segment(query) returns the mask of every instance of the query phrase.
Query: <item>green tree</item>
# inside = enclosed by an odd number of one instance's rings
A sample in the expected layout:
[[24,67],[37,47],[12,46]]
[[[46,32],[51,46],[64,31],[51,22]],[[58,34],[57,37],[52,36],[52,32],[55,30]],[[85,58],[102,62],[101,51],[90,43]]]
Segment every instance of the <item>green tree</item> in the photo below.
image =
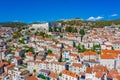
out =
[[77,29],[76,28],[72,28],[72,32],[75,33],[77,33]]
[[62,73],[60,71],[59,76],[62,76]]
[[28,47],[26,50],[26,52],[33,52],[34,54],[34,48],[32,47]]
[[36,73],[36,69],[34,69],[33,72]]
[[52,27],[49,27],[49,32],[53,32],[53,31]]
[[40,77],[43,79],[47,78],[43,75]]
[[81,35],[81,42],[83,38],[83,37],[85,34],[85,33],[84,29],[80,29],[80,32],[79,32]]
[[11,63],[11,59],[8,59],[8,63],[10,64]]
[[52,50],[48,49],[47,52],[47,54],[52,54]]
[[12,36],[13,39],[16,39],[22,37],[22,34],[19,32],[15,32]]
[[33,31],[36,29],[32,28],[29,30]]
[[57,27],[53,27],[54,32],[57,32]]

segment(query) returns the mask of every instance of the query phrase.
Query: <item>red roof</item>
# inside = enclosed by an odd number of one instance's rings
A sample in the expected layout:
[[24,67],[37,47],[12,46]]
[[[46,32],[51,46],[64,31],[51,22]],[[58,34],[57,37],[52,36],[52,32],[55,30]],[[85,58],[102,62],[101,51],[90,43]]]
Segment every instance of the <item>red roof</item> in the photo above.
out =
[[39,80],[35,77],[37,76],[31,76],[26,79],[28,80]]
[[63,70],[62,73],[63,74],[65,74],[72,77],[77,78],[78,78],[78,75],[72,72],[67,70]]

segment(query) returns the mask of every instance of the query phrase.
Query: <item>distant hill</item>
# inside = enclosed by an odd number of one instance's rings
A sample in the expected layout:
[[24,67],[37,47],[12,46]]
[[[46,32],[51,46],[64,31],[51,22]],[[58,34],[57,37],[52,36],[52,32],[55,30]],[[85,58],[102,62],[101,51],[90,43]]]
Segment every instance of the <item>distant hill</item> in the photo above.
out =
[[0,23],[1,26],[4,27],[21,27],[27,25],[26,23],[20,22],[2,22],[4,23]]
[[117,25],[120,24],[120,19],[115,20],[111,20],[97,21],[89,21],[83,20],[77,19],[79,20],[75,19],[77,20],[69,20],[63,21],[65,20],[61,21],[58,21],[64,25],[66,24],[69,25],[73,25],[82,26],[87,25],[93,27],[98,27],[111,26],[113,24]]

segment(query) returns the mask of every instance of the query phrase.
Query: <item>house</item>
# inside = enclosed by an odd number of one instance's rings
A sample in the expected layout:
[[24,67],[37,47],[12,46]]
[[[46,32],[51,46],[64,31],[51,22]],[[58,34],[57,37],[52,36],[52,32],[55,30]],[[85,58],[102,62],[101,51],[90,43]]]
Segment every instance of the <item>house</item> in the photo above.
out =
[[91,67],[86,67],[86,71],[85,78],[87,80],[92,80],[92,79],[94,75],[92,71],[94,69]]
[[107,75],[107,80],[120,80],[120,76],[117,70],[112,69],[112,71],[111,69]]
[[41,69],[40,71],[40,75],[41,74],[47,77],[50,75],[50,71],[45,69]]
[[57,56],[59,55],[55,54],[51,53],[53,54],[48,54],[46,58],[46,61],[53,62],[53,61],[57,62],[59,57]]
[[85,76],[86,73],[85,72],[81,72],[77,75],[79,75],[79,79],[81,79],[85,80],[86,77]]
[[20,65],[24,62],[22,62],[22,58],[20,56],[16,57],[18,56],[13,56],[13,58],[11,60],[12,63],[15,63],[16,66]]
[[40,31],[44,32],[48,32],[49,28],[49,23],[43,23],[39,24],[31,24],[29,27],[30,29],[33,28],[37,31],[37,30]]
[[69,56],[69,61],[77,63],[75,62],[79,62],[79,55],[76,53],[70,53]]
[[15,56],[20,56],[20,52],[23,50],[21,48],[17,48],[15,51],[14,57]]
[[104,50],[112,50],[112,45],[113,47],[112,43],[108,42],[103,43],[105,44],[101,44],[101,49]]
[[119,65],[115,63],[119,62],[120,57],[119,59],[120,54],[120,50],[102,50],[102,54],[100,56],[100,64],[105,66],[109,68],[107,69],[115,69],[116,67],[117,66]]
[[118,40],[114,41],[113,40],[112,45],[114,50],[120,50],[120,41]]
[[81,72],[82,72],[86,71],[83,69],[83,65],[79,63],[72,63],[71,67],[70,65],[69,68],[70,71],[75,73],[78,74]]
[[87,51],[86,50],[83,54],[82,60],[85,61],[96,61],[97,57],[98,53],[97,55],[97,52]]
[[49,74],[50,80],[59,80],[59,77],[56,73],[52,72]]
[[25,70],[21,72],[19,77],[20,79],[21,80],[25,80],[29,77],[30,73],[28,70]]
[[93,80],[104,80],[104,73],[101,71],[99,71],[95,73],[95,78],[94,76]]
[[59,74],[60,73],[67,68],[65,67],[66,65],[66,63],[64,62],[49,62],[47,65],[49,70],[53,71],[54,72]]
[[63,70],[62,73],[61,79],[59,80],[79,80],[79,79],[78,75],[73,72],[67,70]]
[[39,70],[43,69],[47,69],[47,64],[49,64],[45,61],[37,61],[31,60],[33,61],[28,61],[27,64],[27,70],[30,70],[31,73],[35,72],[33,71],[36,70],[36,73],[39,73]]
[[115,63],[116,55],[114,54],[101,54],[100,59],[100,64],[105,66],[109,68],[107,69],[114,69],[116,64]]
[[28,52],[24,55],[26,56],[25,61],[34,60],[34,54],[32,52]]
[[[7,72],[10,70],[14,69],[15,65],[13,62],[12,64],[10,64],[4,67],[4,71]],[[11,74],[11,73],[10,72],[10,74]]]
[[1,75],[4,71],[4,67],[8,65],[8,62],[4,61],[1,61],[0,64],[0,73]]
[[30,76],[26,79],[29,80],[39,80],[34,74],[33,76]]

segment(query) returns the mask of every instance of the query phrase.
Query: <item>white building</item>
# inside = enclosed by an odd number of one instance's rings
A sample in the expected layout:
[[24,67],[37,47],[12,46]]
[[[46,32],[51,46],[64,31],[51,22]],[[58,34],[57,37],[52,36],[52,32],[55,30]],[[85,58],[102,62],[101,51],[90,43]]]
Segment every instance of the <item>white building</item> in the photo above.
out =
[[36,30],[43,31],[44,32],[48,32],[49,28],[49,23],[42,23],[40,24],[32,24],[30,25],[30,29],[33,28]]

